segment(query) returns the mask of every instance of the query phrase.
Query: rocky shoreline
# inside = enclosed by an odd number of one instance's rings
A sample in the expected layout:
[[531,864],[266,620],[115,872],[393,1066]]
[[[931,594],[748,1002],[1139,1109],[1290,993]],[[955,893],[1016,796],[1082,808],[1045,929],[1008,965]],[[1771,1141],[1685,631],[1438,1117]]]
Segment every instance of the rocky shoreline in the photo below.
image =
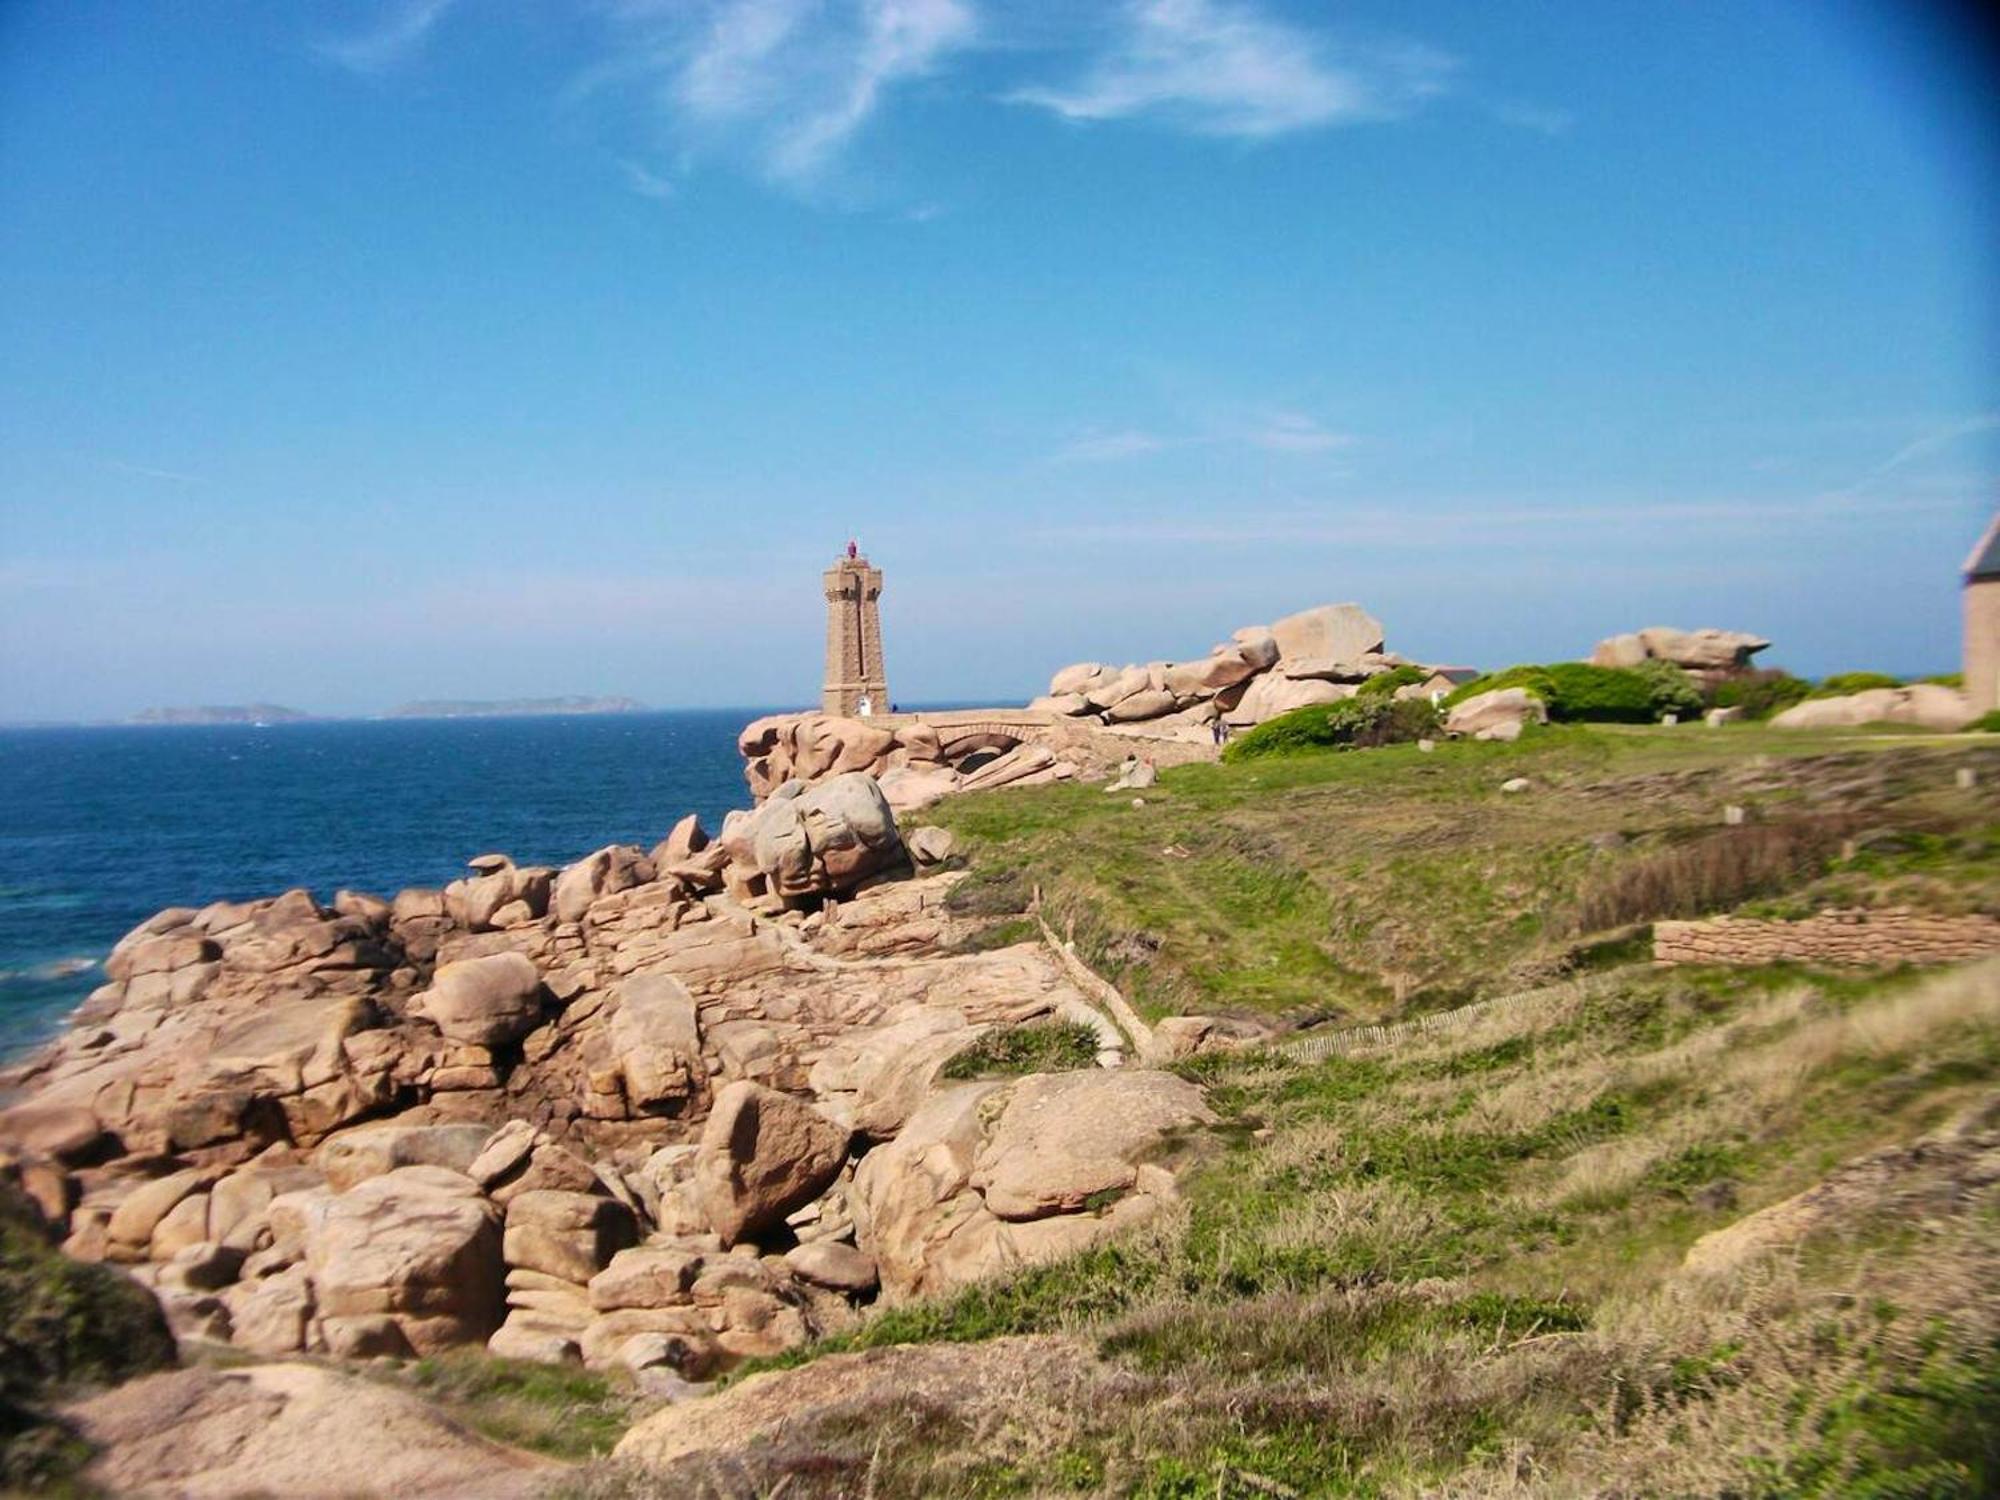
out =
[[[0,1079],[20,1100],[0,1114],[0,1172],[26,1194],[69,1256],[119,1264],[155,1291],[177,1335],[258,1355],[413,1356],[473,1344],[516,1358],[627,1370],[663,1394],[847,1325],[864,1305],[928,1295],[1073,1250],[1149,1217],[1175,1197],[1172,1173],[1144,1161],[1163,1135],[1210,1118],[1194,1085],[1125,1063],[1128,1041],[1040,942],[959,953],[972,924],[950,912],[949,838],[937,829],[902,830],[874,778],[839,772],[811,785],[793,781],[710,837],[690,815],[651,850],[612,845],[559,870],[482,854],[448,887],[377,897],[343,890],[325,907],[307,892],[158,913],[119,942],[65,1035]],[[1103,1066],[1079,1072],[951,1082],[945,1066],[991,1030],[1053,1019],[1092,1025]]]
[[[159,912],[121,939],[62,1037],[0,1076],[0,1172],[71,1258],[118,1265],[154,1293],[177,1339],[272,1360],[406,1358],[460,1349],[628,1375],[644,1393],[680,1398],[746,1359],[773,1357],[854,1325],[869,1307],[934,1297],[1071,1253],[1159,1217],[1177,1201],[1174,1142],[1214,1121],[1200,1088],[1160,1064],[1204,1047],[1236,1045],[1241,1027],[1200,1016],[1143,1022],[1049,930],[1000,948],[950,898],[963,877],[946,830],[921,825],[915,810],[960,791],[1074,780],[1143,793],[1159,766],[1215,758],[1219,732],[1371,689],[1438,702],[1468,673],[1420,667],[1383,651],[1379,621],[1343,604],[1244,630],[1197,663],[1066,667],[1029,710],[873,720],[801,713],[755,721],[738,740],[756,806],[729,814],[714,837],[688,814],[651,848],[611,844],[561,869],[481,853],[446,887],[317,899],[307,891]],[[954,1066],[995,1033],[1058,1022],[1081,1030],[1081,1066],[1000,1077]],[[1547,714],[1531,691],[1511,686],[1470,696],[1439,717],[1440,733],[1505,741]],[[1723,632],[1647,631],[1600,648],[1741,671],[1761,640]],[[302,1365],[274,1364],[262,1400],[332,1401]],[[204,1376],[202,1401],[251,1399]]]

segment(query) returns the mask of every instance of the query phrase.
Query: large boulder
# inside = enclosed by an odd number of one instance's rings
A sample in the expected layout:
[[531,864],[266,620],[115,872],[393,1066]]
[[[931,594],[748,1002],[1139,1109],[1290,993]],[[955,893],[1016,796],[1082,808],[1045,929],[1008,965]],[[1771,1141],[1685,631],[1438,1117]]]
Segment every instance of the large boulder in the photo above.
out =
[[295,1205],[320,1318],[389,1316],[410,1348],[421,1355],[458,1343],[485,1340],[499,1325],[503,1311],[503,1268],[498,1214],[467,1176],[440,1167],[411,1165],[367,1180],[345,1193],[316,1192],[286,1197],[303,1199]]
[[693,1162],[697,1196],[711,1226],[727,1247],[782,1222],[788,1214],[819,1196],[838,1174],[847,1157],[850,1132],[803,1101],[746,1079],[725,1085],[716,1096]]
[[[890,754],[898,744],[897,733],[863,719],[829,715],[801,714],[765,717],[745,727],[739,737],[739,749],[746,761],[746,775],[754,795],[763,800],[786,782],[796,780],[812,783],[856,772],[879,773],[887,768]],[[912,740],[913,758],[923,758],[921,740]]]
[[1235,706],[1224,713],[1225,722],[1237,727],[1253,726],[1299,708],[1337,702],[1354,695],[1355,689],[1351,686],[1314,679],[1295,680],[1276,673],[1269,673],[1253,678]]
[[1135,722],[1153,719],[1174,711],[1178,700],[1173,692],[1164,688],[1148,688],[1123,698],[1107,710],[1105,717],[1113,723]]
[[960,1009],[912,1003],[891,1013],[880,1026],[845,1033],[832,1041],[812,1066],[811,1085],[828,1112],[866,1137],[882,1141],[894,1135],[923,1100],[950,1059],[976,1041],[986,1028],[970,1025]]
[[670,866],[684,862],[708,848],[710,839],[697,814],[688,813],[675,823],[665,839],[652,850],[650,857],[657,870],[663,871]]
[[1280,663],[1308,659],[1355,662],[1368,653],[1382,651],[1385,633],[1381,622],[1355,603],[1322,605],[1279,619],[1269,629],[1279,649]]
[[[613,1456],[621,1467],[645,1475],[649,1494],[681,1496],[866,1493],[858,1477],[872,1471],[869,1450],[874,1433],[911,1422],[913,1403],[939,1431],[1038,1434],[1068,1431],[1080,1412],[1112,1409],[1110,1399],[1094,1388],[1101,1375],[1088,1340],[1044,1335],[959,1343],[908,1344],[819,1358],[799,1367],[751,1375],[702,1400],[671,1402],[641,1418],[622,1438]],[[791,1481],[812,1475],[798,1490]]]
[[598,1311],[679,1306],[689,1302],[691,1288],[705,1266],[703,1253],[682,1246],[649,1244],[620,1249],[588,1283],[588,1295],[592,1308]]
[[1938,684],[1917,684],[1905,687],[1874,689],[1844,696],[1806,700],[1773,717],[1773,726],[1791,729],[1837,728],[1882,723],[1953,732],[1964,728],[1975,716],[1964,693]]
[[209,1239],[229,1248],[249,1252],[270,1239],[268,1217],[271,1204],[280,1195],[306,1192],[322,1185],[324,1179],[316,1169],[297,1164],[281,1147],[275,1152],[218,1180],[210,1190],[207,1231]]
[[1107,679],[1115,670],[1094,661],[1070,665],[1056,672],[1050,682],[1049,697],[1081,696]]
[[75,1163],[88,1157],[107,1139],[102,1123],[93,1111],[83,1105],[27,1103],[0,1112],[0,1141],[20,1147],[30,1154]]
[[1249,679],[1276,659],[1276,643],[1270,636],[1265,635],[1219,648],[1206,659],[1172,665],[1164,674],[1164,688],[1182,701],[1209,695]]
[[900,861],[903,856],[894,813],[874,777],[859,772],[840,775],[812,787],[787,782],[755,813],[732,824],[721,838],[733,861],[763,876],[770,890],[784,898],[844,892],[862,880]]
[[1032,1076],[1010,1084],[972,1083],[951,1086],[929,1096],[895,1139],[866,1155],[855,1172],[851,1194],[859,1248],[877,1262],[884,1295],[892,1300],[940,1294],[1020,1266],[1061,1257],[1151,1216],[1174,1191],[1171,1174],[1143,1160],[1172,1130],[1214,1120],[1195,1085],[1168,1073],[1121,1069]]
[[1136,1184],[1138,1159],[1171,1130],[1212,1118],[1196,1085],[1165,1072],[1087,1070],[1025,1077],[1014,1085],[978,1156],[970,1180],[990,1211],[1005,1220],[1030,1220],[1080,1211],[1093,1199],[1129,1191]]
[[431,1020],[447,1038],[484,1047],[512,1042],[527,1034],[539,1021],[542,1009],[542,979],[533,962],[523,954],[512,951],[441,964],[435,971],[431,986],[415,1001],[414,1012]]
[[1156,687],[1147,668],[1134,666],[1102,679],[1083,695],[1089,707],[1101,711],[1108,711],[1128,698]]
[[1755,653],[1768,649],[1771,641],[1748,633],[1707,628],[1689,631],[1668,627],[1649,627],[1637,633],[1650,658],[1667,661],[1692,671],[1709,671],[1748,668]]
[[394,1122],[354,1127],[327,1138],[318,1149],[314,1161],[330,1186],[341,1192],[365,1180],[405,1166],[437,1166],[464,1173],[481,1152],[491,1132],[480,1124],[409,1125]]
[[507,1204],[503,1252],[508,1267],[524,1268],[580,1286],[587,1284],[618,1252],[634,1244],[638,1234],[632,1211],[615,1199],[595,1194],[550,1190],[530,1190],[514,1196]]
[[1651,659],[1669,662],[1695,674],[1714,680],[1749,668],[1753,655],[1768,648],[1771,641],[1748,633],[1707,628],[1692,631],[1656,626],[1603,639],[1596,645],[1589,660],[1596,666],[1631,668]]
[[1471,697],[1449,709],[1444,726],[1448,733],[1480,739],[1510,740],[1518,737],[1527,723],[1546,723],[1547,711],[1541,700],[1521,687],[1494,689]]
[[554,880],[552,900],[554,914],[560,922],[580,922],[597,898],[651,882],[657,874],[650,859],[634,845],[612,845],[600,849],[564,869]]
[[622,1079],[626,1102],[634,1114],[680,1114],[701,1089],[706,1078],[695,1002],[680,980],[665,972],[631,976],[617,985],[616,1004],[606,1028],[607,1041]]

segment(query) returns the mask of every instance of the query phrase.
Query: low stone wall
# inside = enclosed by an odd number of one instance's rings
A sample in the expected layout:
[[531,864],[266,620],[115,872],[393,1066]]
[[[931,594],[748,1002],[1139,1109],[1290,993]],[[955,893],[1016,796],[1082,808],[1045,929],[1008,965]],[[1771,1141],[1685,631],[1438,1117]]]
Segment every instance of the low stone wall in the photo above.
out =
[[1662,921],[1654,929],[1655,963],[1753,965],[1788,960],[1823,964],[1880,965],[1950,962],[2000,951],[2000,919],[1985,915],[1947,916],[1899,908],[1869,909],[1828,909],[1804,920],[1784,921],[1724,917],[1695,921]]

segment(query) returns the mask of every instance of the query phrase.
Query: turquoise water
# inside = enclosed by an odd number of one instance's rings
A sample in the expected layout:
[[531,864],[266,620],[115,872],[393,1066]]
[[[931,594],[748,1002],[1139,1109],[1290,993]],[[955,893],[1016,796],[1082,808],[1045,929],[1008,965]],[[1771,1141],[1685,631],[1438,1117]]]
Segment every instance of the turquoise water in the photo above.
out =
[[104,728],[0,731],[0,1057],[44,1039],[102,978],[96,964],[122,933],[161,907],[263,896],[303,885],[324,901],[342,886],[388,895],[408,885],[436,886],[463,873],[467,857],[498,849],[525,863],[563,864],[611,841],[652,845],[684,812],[697,811],[712,831],[728,808],[749,805],[734,737],[759,709],[572,717],[316,723],[272,726]]

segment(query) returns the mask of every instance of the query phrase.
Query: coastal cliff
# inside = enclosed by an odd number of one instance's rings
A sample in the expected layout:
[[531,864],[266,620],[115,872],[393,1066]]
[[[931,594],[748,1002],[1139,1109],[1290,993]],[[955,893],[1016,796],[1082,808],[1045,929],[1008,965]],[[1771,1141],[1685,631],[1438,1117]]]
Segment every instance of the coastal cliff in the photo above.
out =
[[[873,779],[853,774],[771,798],[757,813],[733,815],[715,841],[689,816],[651,850],[612,845],[560,871],[480,855],[462,881],[384,899],[343,891],[324,907],[307,892],[158,913],[116,945],[97,990],[59,1041],[4,1078],[26,1098],[0,1114],[8,1170],[73,1257],[124,1265],[157,1293],[179,1335],[260,1354],[405,1355],[480,1343],[503,1355],[692,1379],[848,1326],[856,1305],[932,1293],[1091,1243],[1173,1201],[1172,1175],[1140,1162],[1161,1133],[1209,1118],[1196,1087],[1165,1075],[1120,1067],[1128,1042],[1037,942],[959,952],[970,927],[948,904],[960,874],[938,867],[950,844],[918,829],[905,840]],[[993,1037],[1043,1024],[1080,1036],[1082,1071],[1051,1080],[947,1085],[946,1067]],[[967,1171],[913,1194],[909,1163],[945,1139],[967,1154]],[[1069,1123],[1101,1118],[1125,1122],[1084,1150]]]
[[[2000,1326],[1984,1219],[1996,1173],[1993,962],[1888,974],[1656,969],[1644,933],[1653,918],[1762,903],[1990,910],[1996,751],[1972,738],[1929,745],[1732,725],[1593,730],[1554,723],[1528,689],[1500,688],[1438,716],[1437,742],[1214,764],[1214,743],[1063,722],[1066,746],[987,743],[916,765],[915,720],[789,719],[745,732],[746,773],[763,798],[711,832],[684,816],[650,847],[612,844],[558,869],[481,853],[444,888],[277,896],[159,912],[122,939],[65,1036],[0,1079],[0,1172],[69,1259],[156,1299],[188,1364],[76,1404],[33,1406],[103,1448],[101,1482],[168,1494],[197,1459],[225,1494],[306,1491],[320,1476],[306,1431],[386,1444],[374,1468],[338,1470],[347,1491],[531,1496],[568,1481],[561,1460],[618,1454],[586,1481],[612,1493],[982,1495],[999,1482],[1117,1495],[1222,1474],[1225,1494],[1333,1488],[1358,1465],[1440,1489],[1506,1479],[1478,1431],[1517,1432],[1553,1474],[1642,1476],[1665,1433],[1742,1389],[1727,1456],[1769,1449],[1781,1414],[1885,1370],[1964,1423],[1966,1340],[1902,1344],[1879,1322],[1845,1329],[1854,1356],[1819,1353],[1800,1317],[1837,1289],[1817,1268],[1794,1300],[1739,1298],[1736,1271],[1919,1215],[1936,1231],[1870,1265],[1871,1289],[1929,1327],[1948,1307],[1974,1343]],[[1610,1378],[1656,1402],[1621,1432],[1588,1428]],[[892,805],[900,771],[953,778],[921,818]],[[981,777],[1036,747],[1052,759],[1008,785]],[[1852,1473],[1892,1472],[1902,1450],[1864,1444]],[[1678,1387],[1660,1373],[1708,1357],[1724,1375]],[[470,1439],[458,1410],[544,1455]],[[549,1391],[543,1419],[523,1421],[517,1391]],[[990,714],[967,735],[1046,726]],[[1766,909],[1759,931],[1811,925]]]

